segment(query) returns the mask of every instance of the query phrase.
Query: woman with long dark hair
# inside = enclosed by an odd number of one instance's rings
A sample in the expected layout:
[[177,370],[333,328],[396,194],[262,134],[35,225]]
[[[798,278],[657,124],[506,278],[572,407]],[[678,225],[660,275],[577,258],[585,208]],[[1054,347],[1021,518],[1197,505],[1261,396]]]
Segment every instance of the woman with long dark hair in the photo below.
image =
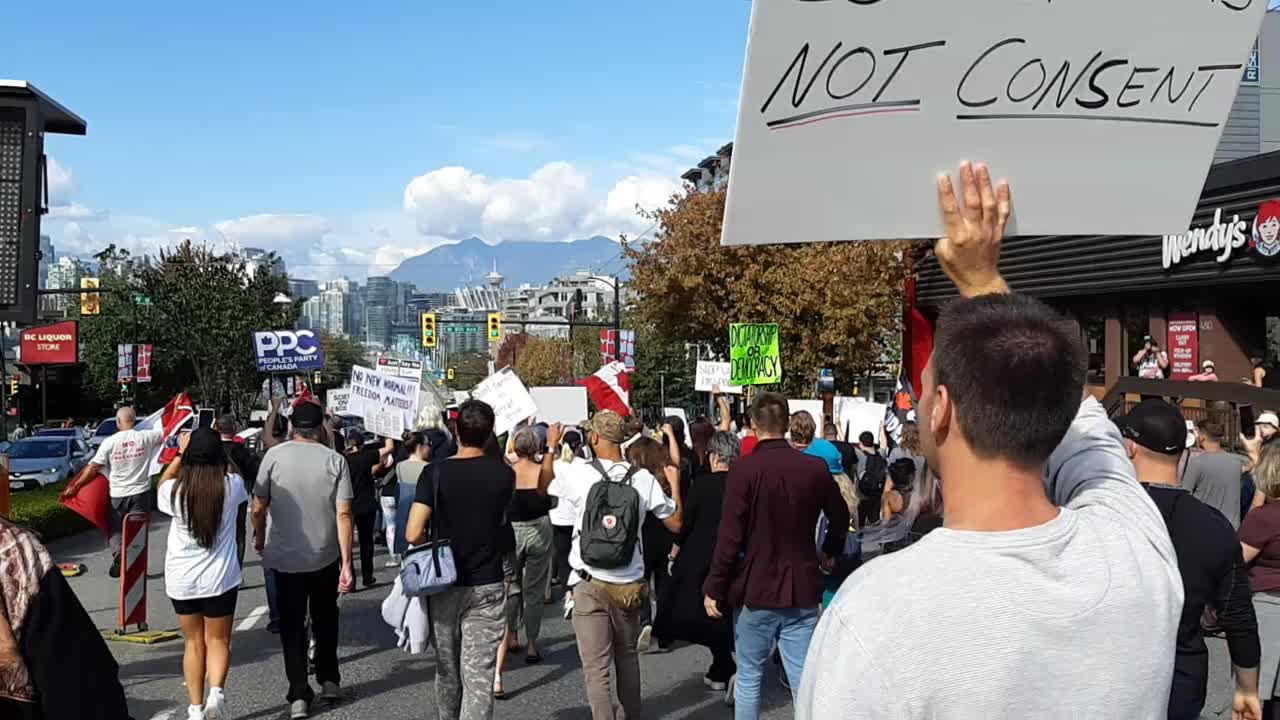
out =
[[[679,465],[682,459],[678,436],[669,423],[663,427],[664,437],[668,442],[666,449],[658,441],[645,437],[638,438],[627,450],[627,458],[630,463],[650,472],[657,480],[666,494],[671,497],[673,484],[683,491],[685,487]],[[669,579],[669,555],[674,542],[674,536],[663,523],[651,514],[646,513],[641,531],[646,580],[652,578],[654,598],[660,597]],[[653,634],[653,603],[646,603],[641,610],[641,630],[637,645],[640,652],[646,652],[651,645]],[[668,638],[659,637],[659,645],[663,650],[669,645]]]
[[183,667],[190,700],[189,720],[218,720],[229,716],[224,688],[229,669],[231,631],[241,574],[236,545],[236,521],[238,505],[249,500],[239,472],[229,465],[218,432],[203,427],[181,438],[181,454],[165,469],[157,494],[157,509],[173,517],[167,541],[165,569],[166,594],[170,597],[185,639]]

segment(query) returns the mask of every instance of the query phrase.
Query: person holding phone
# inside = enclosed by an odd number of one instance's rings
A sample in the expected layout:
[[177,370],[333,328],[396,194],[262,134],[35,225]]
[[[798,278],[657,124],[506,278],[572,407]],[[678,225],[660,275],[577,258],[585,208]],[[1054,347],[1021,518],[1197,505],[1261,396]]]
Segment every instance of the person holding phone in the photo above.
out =
[[1144,337],[1144,347],[1133,358],[1133,365],[1137,369],[1139,377],[1145,379],[1163,379],[1169,367],[1169,360],[1166,352],[1161,349],[1159,343],[1155,341],[1149,335]]

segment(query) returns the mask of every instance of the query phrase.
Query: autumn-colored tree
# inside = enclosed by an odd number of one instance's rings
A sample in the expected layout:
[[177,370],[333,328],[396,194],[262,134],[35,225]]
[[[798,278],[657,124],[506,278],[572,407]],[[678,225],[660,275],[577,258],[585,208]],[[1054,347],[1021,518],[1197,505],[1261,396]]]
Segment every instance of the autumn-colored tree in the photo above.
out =
[[652,241],[624,246],[631,265],[631,287],[637,297],[633,306],[642,334],[656,333],[670,342],[702,342],[727,358],[730,322],[777,322],[780,326],[785,391],[799,397],[810,394],[819,368],[833,368],[838,383],[852,385],[853,378],[885,367],[897,352],[904,278],[903,243],[862,242],[756,246],[720,246],[726,192],[699,192],[688,189],[674,197],[670,207],[649,214],[660,228]]
[[446,380],[446,385],[452,390],[470,390],[488,375],[489,356],[487,354],[470,352],[451,355],[448,360],[449,367],[454,369],[454,380]]
[[516,373],[527,386],[559,385],[570,381],[568,364],[569,344],[564,339],[530,336],[516,356],[514,366]]

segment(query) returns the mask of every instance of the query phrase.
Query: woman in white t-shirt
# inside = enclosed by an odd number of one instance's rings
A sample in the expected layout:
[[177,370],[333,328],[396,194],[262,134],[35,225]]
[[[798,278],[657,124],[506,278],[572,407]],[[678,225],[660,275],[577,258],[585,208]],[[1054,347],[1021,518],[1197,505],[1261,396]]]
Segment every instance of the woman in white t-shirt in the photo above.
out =
[[[182,453],[166,468],[157,493],[157,509],[173,517],[167,541],[165,568],[166,595],[170,596],[185,639],[184,673],[190,698],[188,720],[218,720],[228,716],[223,688],[229,669],[232,624],[241,576],[236,540],[237,507],[249,499],[243,483],[235,468],[229,465],[218,433],[205,427],[181,438]],[[206,698],[205,677],[210,688]]]

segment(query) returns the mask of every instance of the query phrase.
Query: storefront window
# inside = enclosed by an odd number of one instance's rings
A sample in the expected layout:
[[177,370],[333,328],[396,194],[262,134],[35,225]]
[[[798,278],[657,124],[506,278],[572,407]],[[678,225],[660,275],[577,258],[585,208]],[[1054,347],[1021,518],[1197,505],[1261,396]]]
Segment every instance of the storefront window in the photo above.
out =
[[1125,351],[1123,359],[1124,375],[1129,376],[1135,376],[1139,373],[1131,360],[1145,347],[1145,343],[1150,333],[1150,318],[1147,308],[1128,308],[1124,311],[1123,318],[1124,342]]
[[1086,315],[1080,316],[1080,324],[1082,332],[1082,337],[1088,359],[1086,383],[1094,385],[1105,385],[1105,351],[1106,347],[1105,318],[1100,315]]

